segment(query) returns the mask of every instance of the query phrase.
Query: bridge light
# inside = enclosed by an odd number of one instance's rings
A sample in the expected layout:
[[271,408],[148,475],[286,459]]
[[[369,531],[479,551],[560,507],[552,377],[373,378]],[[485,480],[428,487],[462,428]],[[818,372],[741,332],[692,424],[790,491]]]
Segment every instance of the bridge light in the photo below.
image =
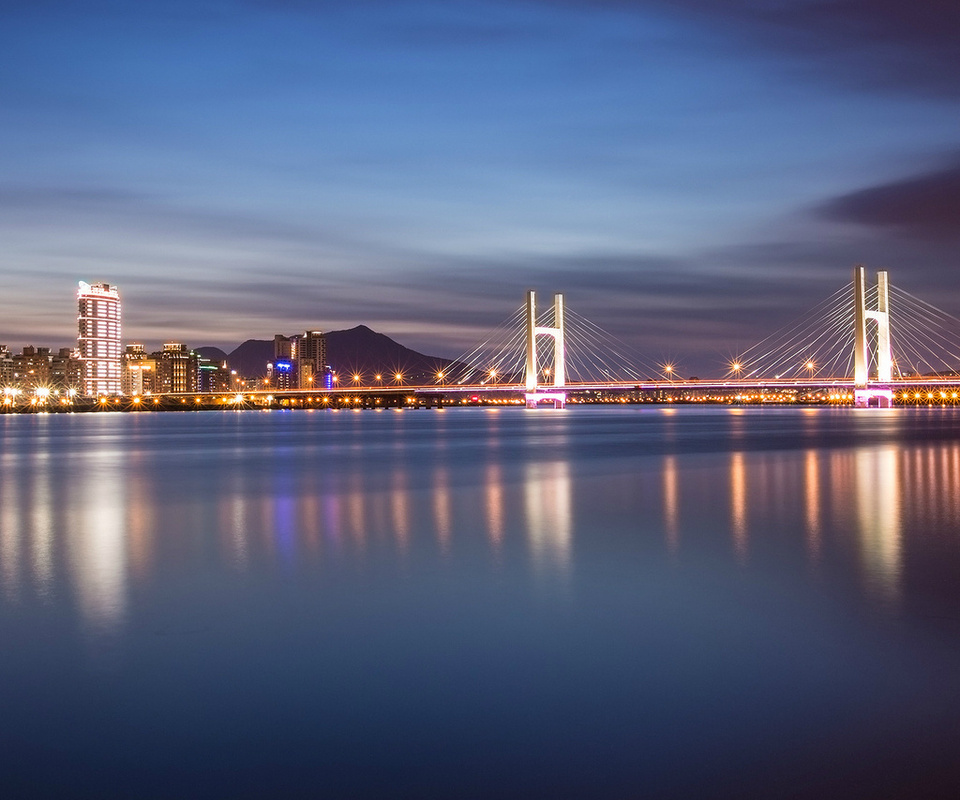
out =
[[806,369],[812,371],[815,367],[815,363],[811,360],[806,363]]
[[742,364],[738,361],[733,361],[730,366],[731,366],[731,370],[735,373],[739,373],[742,368]]
[[353,380],[355,383],[359,383],[362,377],[358,374],[354,374],[353,376]]
[[375,374],[375,378],[378,382],[382,380],[382,376],[381,374],[377,374],[376,376]]
[[401,382],[403,378],[403,376],[401,372],[396,372],[394,376],[394,378],[397,382]]

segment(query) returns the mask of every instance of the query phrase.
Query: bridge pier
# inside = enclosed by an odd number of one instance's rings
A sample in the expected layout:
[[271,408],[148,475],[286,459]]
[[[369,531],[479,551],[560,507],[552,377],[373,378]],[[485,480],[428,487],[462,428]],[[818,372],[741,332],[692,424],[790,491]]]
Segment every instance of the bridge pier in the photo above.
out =
[[888,388],[874,386],[869,388],[856,388],[854,392],[854,406],[858,408],[892,408],[894,399],[894,392]]
[[526,408],[531,409],[539,408],[541,403],[550,403],[554,409],[561,409],[565,408],[566,402],[566,392],[553,392],[535,391],[525,393]]

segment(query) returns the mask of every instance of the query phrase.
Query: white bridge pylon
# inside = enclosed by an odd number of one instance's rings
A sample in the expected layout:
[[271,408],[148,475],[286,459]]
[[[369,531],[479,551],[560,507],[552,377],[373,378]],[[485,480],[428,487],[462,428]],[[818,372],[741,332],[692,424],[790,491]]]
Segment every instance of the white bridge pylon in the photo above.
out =
[[[871,310],[866,309],[866,268],[862,265],[855,265],[854,270],[855,331],[854,358],[854,394],[855,406],[860,407],[874,406],[890,408],[893,404],[893,393],[890,387],[892,380],[892,356],[891,352],[888,273],[882,270],[877,272],[877,309]],[[877,375],[876,384],[870,386],[870,359],[867,320],[875,320],[877,327],[877,350],[876,355]]]
[[[562,294],[554,294],[553,327],[537,326],[535,290],[528,290],[526,298],[526,356],[525,373],[526,407],[536,409],[541,402],[551,402],[554,408],[565,408],[566,394],[563,390],[566,384],[565,375],[564,344],[564,307]],[[554,342],[554,354],[552,376],[552,384],[541,386],[539,379],[539,368],[537,356],[537,336],[550,336]]]

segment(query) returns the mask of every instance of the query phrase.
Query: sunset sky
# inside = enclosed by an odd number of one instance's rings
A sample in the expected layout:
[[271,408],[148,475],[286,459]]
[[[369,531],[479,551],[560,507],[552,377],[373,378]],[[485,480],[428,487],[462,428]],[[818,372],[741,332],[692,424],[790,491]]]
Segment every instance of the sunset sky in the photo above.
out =
[[669,357],[698,371],[771,332],[847,283],[855,262],[890,269],[892,283],[960,317],[960,5],[954,0],[590,0],[477,0],[470,2],[203,0],[50,2],[4,2],[0,19],[0,344],[66,346],[74,341],[77,280],[118,283],[124,300],[124,339],[224,346],[308,328],[339,329],[363,323],[427,354],[456,357],[521,305],[525,288],[564,292],[569,306],[655,359]]

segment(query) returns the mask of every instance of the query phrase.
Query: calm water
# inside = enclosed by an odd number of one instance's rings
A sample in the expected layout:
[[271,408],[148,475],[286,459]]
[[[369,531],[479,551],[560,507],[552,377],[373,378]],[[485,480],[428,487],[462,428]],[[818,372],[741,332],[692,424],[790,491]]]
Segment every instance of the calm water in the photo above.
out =
[[0,782],[4,796],[238,797],[279,796],[329,797],[956,796],[960,787],[960,413],[952,410],[645,408],[370,412],[265,412],[0,417]]

